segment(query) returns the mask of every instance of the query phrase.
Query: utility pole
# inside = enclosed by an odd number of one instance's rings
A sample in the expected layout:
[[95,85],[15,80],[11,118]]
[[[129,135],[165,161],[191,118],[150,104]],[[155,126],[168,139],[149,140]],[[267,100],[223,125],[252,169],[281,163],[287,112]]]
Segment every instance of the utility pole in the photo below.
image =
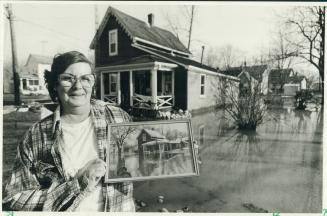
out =
[[14,84],[14,91],[15,105],[17,105],[17,106],[21,104],[20,95],[20,80],[19,75],[17,71],[17,66],[18,60],[17,62],[16,44],[15,31],[14,26],[14,22],[13,20],[14,16],[13,16],[11,4],[9,4],[5,6],[8,14],[7,17],[9,21],[11,35],[11,39],[12,57],[12,65]]

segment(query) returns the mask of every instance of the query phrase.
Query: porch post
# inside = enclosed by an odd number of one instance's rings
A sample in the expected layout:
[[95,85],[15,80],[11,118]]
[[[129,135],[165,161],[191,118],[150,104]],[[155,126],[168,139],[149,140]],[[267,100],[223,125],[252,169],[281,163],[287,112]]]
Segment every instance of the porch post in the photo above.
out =
[[155,68],[151,69],[151,86],[152,98],[152,102],[154,105],[154,107],[155,111],[158,107],[157,106],[157,70],[158,69]]
[[172,104],[174,107],[175,103],[175,92],[174,87],[175,79],[174,81],[175,74],[175,70],[172,70]]
[[118,72],[117,75],[117,104],[120,105],[121,103],[121,92],[120,77],[120,72]]
[[133,104],[133,75],[132,71],[133,73],[132,69],[130,72],[129,70],[129,85],[130,89],[129,87],[130,91],[130,105],[132,108]]
[[20,90],[23,91],[23,82],[21,77],[20,80]]
[[104,73],[100,72],[100,96],[101,100],[104,100],[104,87],[103,78],[103,74]]

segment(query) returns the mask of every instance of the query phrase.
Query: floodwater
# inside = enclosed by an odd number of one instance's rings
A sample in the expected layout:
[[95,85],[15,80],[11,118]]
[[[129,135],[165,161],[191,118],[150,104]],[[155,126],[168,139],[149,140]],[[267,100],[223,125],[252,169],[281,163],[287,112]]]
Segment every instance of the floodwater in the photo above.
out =
[[[270,212],[297,213],[305,213],[309,212],[316,213],[321,212],[322,206],[322,133],[323,117],[321,111],[297,111],[291,108],[269,110],[265,122],[257,128],[255,133],[242,133],[233,127],[230,121],[222,117],[227,115],[222,111],[216,113],[210,112],[192,117],[193,134],[199,145],[200,159],[200,176],[138,182],[134,182],[134,197],[143,201],[148,205],[141,210],[155,212],[163,208],[173,212],[187,206],[192,212],[253,212],[263,210]],[[164,203],[158,203],[156,199],[159,195],[164,196]],[[247,204],[254,208],[246,208]]]

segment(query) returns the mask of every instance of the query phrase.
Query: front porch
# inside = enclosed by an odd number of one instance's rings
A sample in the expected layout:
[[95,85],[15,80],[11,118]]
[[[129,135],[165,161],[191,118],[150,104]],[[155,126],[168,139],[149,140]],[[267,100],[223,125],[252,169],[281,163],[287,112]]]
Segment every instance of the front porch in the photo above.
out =
[[101,100],[103,100],[113,104],[118,105],[125,109],[154,110],[163,111],[170,110],[175,104],[175,77],[175,70],[178,66],[175,64],[160,62],[149,62],[151,63],[146,63],[134,65],[120,65],[101,68],[96,69],[99,71],[101,86]]

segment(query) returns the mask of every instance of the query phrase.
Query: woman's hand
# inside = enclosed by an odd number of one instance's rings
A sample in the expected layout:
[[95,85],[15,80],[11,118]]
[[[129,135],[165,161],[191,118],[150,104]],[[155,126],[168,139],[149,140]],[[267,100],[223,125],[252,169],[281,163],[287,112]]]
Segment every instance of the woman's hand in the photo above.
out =
[[86,178],[87,180],[87,189],[92,190],[95,188],[100,181],[103,176],[105,175],[106,169],[106,164],[103,160],[99,159],[96,159],[89,161],[84,167],[80,169],[76,175],[77,178]]

